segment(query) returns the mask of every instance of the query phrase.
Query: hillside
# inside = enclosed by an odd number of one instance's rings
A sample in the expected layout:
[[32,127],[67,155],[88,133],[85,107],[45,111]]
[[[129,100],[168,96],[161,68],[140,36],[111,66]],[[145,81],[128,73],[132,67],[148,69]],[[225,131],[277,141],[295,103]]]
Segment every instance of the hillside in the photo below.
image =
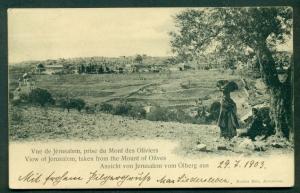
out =
[[[47,89],[56,100],[66,96],[79,98],[83,99],[88,107],[94,107],[100,104],[107,103],[115,105],[125,100],[128,104],[146,106],[160,106],[166,108],[170,112],[176,110],[191,117],[201,107],[209,108],[212,103],[220,100],[221,94],[216,85],[218,80],[234,80],[238,85],[239,89],[231,94],[237,105],[237,116],[241,118],[248,115],[253,105],[250,101],[268,102],[268,94],[261,94],[266,91],[259,79],[251,79],[246,82],[237,74],[233,74],[227,71],[209,70],[192,70],[168,73],[145,73],[88,75],[84,74],[50,75],[33,75],[35,87]],[[292,145],[271,137],[266,141],[252,142],[248,139],[237,137],[228,142],[219,138],[219,129],[213,121],[208,124],[194,124],[174,122],[164,122],[141,120],[98,112],[89,112],[84,111],[80,113],[74,110],[69,113],[57,107],[49,107],[45,108],[35,107],[29,104],[22,104],[18,106],[10,106],[9,114],[10,120],[10,139],[15,141],[56,140],[80,140],[117,139],[129,140],[134,138],[143,139],[165,139],[179,141],[181,145],[177,153],[196,155],[203,153],[224,154],[234,154],[238,153],[255,154],[277,151],[275,147],[286,147],[291,150]],[[12,93],[18,86],[17,76],[11,75],[9,83],[9,89]],[[21,92],[28,90],[28,86],[22,85]],[[205,150],[198,150],[205,146]]]
[[[286,144],[288,149],[277,149],[272,146],[275,139],[271,138],[267,141],[252,142],[247,139],[241,138],[235,138],[231,141],[227,141],[219,138],[219,130],[217,126],[211,125],[184,124],[172,122],[155,122],[144,120],[137,120],[129,118],[102,113],[92,114],[80,113],[76,111],[67,112],[60,109],[54,108],[43,109],[36,107],[28,107],[24,108],[18,108],[10,109],[11,118],[9,134],[12,141],[46,141],[83,140],[85,141],[101,139],[117,139],[121,140],[144,139],[164,139],[179,142],[180,146],[175,150],[179,154],[194,156],[195,155],[199,156],[205,154],[223,154],[227,155],[242,154],[247,155],[258,154],[267,155],[275,152],[288,153],[292,152],[291,144]],[[205,145],[206,149],[199,149],[199,145]],[[218,149],[221,145],[223,150]]]

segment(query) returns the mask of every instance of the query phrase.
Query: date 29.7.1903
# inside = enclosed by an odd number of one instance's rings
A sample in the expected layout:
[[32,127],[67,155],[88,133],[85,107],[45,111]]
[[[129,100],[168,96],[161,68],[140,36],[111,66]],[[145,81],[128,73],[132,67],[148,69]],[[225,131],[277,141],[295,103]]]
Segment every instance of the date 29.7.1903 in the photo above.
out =
[[266,168],[265,163],[264,161],[250,160],[223,160],[219,162],[218,161],[217,168],[224,168],[222,169],[229,168],[249,168],[264,169]]

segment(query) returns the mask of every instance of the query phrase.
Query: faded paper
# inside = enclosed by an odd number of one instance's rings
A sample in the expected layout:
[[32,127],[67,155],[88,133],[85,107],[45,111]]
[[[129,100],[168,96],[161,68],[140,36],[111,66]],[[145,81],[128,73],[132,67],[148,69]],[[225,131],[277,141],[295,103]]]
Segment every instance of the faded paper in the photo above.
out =
[[[281,125],[272,115],[274,111],[274,97],[279,100],[283,99],[281,104],[289,105],[285,112],[292,114],[292,81],[288,82],[292,76],[292,33],[285,32],[283,41],[272,33],[266,40],[267,48],[271,50],[269,55],[264,55],[257,51],[258,47],[253,46],[242,37],[250,36],[255,44],[260,30],[255,33],[249,29],[245,31],[224,31],[220,27],[220,34],[215,34],[219,25],[229,26],[230,22],[213,21],[218,15],[217,8],[112,8],[102,9],[8,9],[9,72],[9,187],[13,189],[147,188],[218,188],[241,187],[292,187],[294,183],[294,151],[291,125],[293,121],[287,115]],[[281,26],[283,31],[291,27],[292,32],[292,18],[288,18],[291,7],[277,7],[281,16],[275,18],[281,22],[288,21]],[[229,21],[231,14],[251,14],[253,9],[260,13],[260,8],[242,8],[221,8]],[[266,57],[271,55],[275,65],[270,68],[277,77],[271,80],[265,71]],[[286,92],[281,95],[287,98],[276,98],[271,86],[282,83]],[[228,111],[232,112],[231,116],[236,116],[237,123],[233,124],[224,117]],[[234,84],[228,97],[225,91],[230,83]],[[243,23],[235,18],[231,19],[243,28]],[[192,13],[189,20],[179,20],[185,18],[184,14]],[[268,13],[272,7],[266,7],[264,11]],[[216,17],[207,17],[207,14],[216,14]],[[288,132],[277,128],[290,128]],[[257,19],[256,15],[249,15],[254,18],[251,22]],[[232,47],[223,47],[225,42]],[[174,18],[179,14],[183,14],[181,18]],[[273,22],[272,18],[266,22]]]

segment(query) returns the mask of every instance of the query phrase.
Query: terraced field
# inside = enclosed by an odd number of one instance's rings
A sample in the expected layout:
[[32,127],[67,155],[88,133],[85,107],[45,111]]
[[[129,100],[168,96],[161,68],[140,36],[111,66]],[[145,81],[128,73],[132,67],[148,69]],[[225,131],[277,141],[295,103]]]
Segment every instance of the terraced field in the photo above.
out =
[[[72,97],[81,98],[85,100],[87,104],[92,106],[105,102],[113,104],[118,103],[126,98],[127,103],[138,104],[144,106],[156,106],[171,107],[191,110],[200,106],[195,101],[201,102],[201,105],[208,106],[214,101],[220,101],[221,93],[216,86],[216,82],[221,79],[233,80],[238,83],[240,90],[232,94],[233,99],[237,101],[239,116],[242,116],[249,111],[248,107],[244,105],[247,98],[246,94],[243,89],[244,85],[238,75],[232,75],[228,72],[212,71],[202,71],[182,71],[178,72],[146,73],[116,74],[87,75],[83,74],[55,75],[34,75],[35,85],[37,87],[47,89],[56,98],[67,96]],[[16,80],[17,76],[11,76],[9,89],[12,91],[16,88]]]
[[[230,75],[227,73],[221,73],[218,71],[185,71],[183,72],[164,73],[118,74],[86,75],[79,75],[75,74],[71,75],[36,75],[34,76],[36,87],[44,88],[50,91],[55,97],[67,95],[79,97],[84,99],[90,104],[96,104],[107,101],[117,101],[125,98],[132,102],[145,103],[150,103],[159,104],[165,106],[183,104],[191,104],[198,98],[205,100],[209,97],[219,95],[219,92],[216,87],[216,81],[220,79],[226,79],[239,80],[239,76]],[[10,91],[17,87],[11,84]]]

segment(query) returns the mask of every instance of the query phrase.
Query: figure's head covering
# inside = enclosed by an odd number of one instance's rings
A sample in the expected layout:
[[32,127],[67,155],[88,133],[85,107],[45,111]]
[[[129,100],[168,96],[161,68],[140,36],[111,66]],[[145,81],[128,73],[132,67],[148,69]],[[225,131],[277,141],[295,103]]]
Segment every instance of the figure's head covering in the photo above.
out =
[[227,91],[232,92],[238,90],[238,86],[236,82],[232,81],[228,82],[224,87],[224,91],[226,88]]
[[237,83],[233,82],[235,81],[222,80],[218,80],[217,85],[217,86],[221,91],[226,92],[232,92],[238,90],[238,86]]
[[217,87],[221,90],[223,90],[225,85],[228,83],[228,80],[218,80],[217,83]]

